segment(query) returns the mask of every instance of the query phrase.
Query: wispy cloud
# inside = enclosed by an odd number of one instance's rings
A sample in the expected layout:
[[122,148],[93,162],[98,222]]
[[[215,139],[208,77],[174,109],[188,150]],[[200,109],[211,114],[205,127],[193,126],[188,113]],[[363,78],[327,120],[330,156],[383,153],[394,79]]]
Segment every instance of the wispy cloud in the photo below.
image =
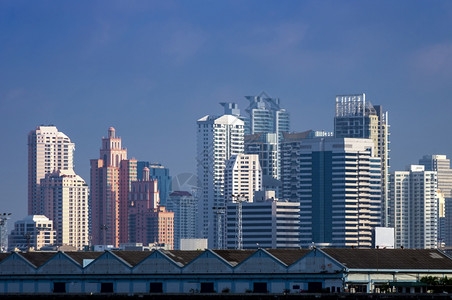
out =
[[169,28],[167,34],[167,39],[163,41],[162,46],[162,50],[165,54],[169,55],[172,63],[177,65],[183,63],[189,59],[197,54],[201,50],[207,39],[207,34],[199,28],[196,28],[189,24],[173,24]]
[[412,55],[411,62],[418,71],[423,73],[427,75],[452,75],[452,42],[447,42],[429,46],[421,49],[417,51]]

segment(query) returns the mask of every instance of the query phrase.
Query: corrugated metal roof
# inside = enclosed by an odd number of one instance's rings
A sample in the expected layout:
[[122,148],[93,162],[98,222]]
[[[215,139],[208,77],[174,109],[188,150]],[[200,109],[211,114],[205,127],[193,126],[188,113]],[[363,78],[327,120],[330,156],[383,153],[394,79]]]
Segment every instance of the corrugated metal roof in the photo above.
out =
[[152,251],[112,251],[112,253],[119,257],[128,263],[132,266],[135,266],[146,258],[154,252]]
[[10,255],[10,253],[0,253],[0,261],[1,261]]
[[39,267],[42,265],[55,255],[56,255],[56,252],[27,252],[23,253],[18,253],[19,255],[23,257],[35,266]]
[[411,269],[433,270],[452,269],[452,260],[438,250],[422,249],[361,249],[339,248],[324,248],[323,251],[348,268],[353,269]]
[[309,249],[264,249],[268,252],[277,258],[281,261],[288,266],[294,263],[307,254],[312,250]]
[[211,250],[221,257],[227,261],[233,266],[234,266],[240,263],[247,258],[256,252],[256,250]]
[[103,254],[103,252],[63,252],[70,257],[75,261],[82,266],[83,266],[83,260],[86,259],[95,259],[99,257],[99,256]]
[[203,253],[205,252],[196,250],[193,251],[189,250],[159,250],[163,253],[176,262],[179,263],[184,266]]

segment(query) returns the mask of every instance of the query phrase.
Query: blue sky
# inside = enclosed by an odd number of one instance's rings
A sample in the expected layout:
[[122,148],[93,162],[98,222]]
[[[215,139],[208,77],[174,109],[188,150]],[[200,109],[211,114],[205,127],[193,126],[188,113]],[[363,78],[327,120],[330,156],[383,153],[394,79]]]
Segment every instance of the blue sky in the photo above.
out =
[[220,101],[237,102],[243,110],[246,105],[245,95],[255,95],[263,91],[274,97],[279,97],[283,106],[291,113],[291,129],[295,131],[333,129],[335,95],[365,92],[372,104],[380,104],[388,110],[391,127],[391,171],[398,170],[417,161],[424,154],[452,154],[451,124],[452,102],[452,1],[131,1],[0,1],[0,139],[0,167],[1,212],[13,212],[13,221],[25,217],[27,198],[27,133],[40,124],[54,124],[76,143],[75,171],[89,182],[89,159],[98,157],[101,137],[106,135],[109,126],[114,126],[128,149],[129,157],[161,163],[169,167],[173,176],[185,172],[195,172],[196,120],[205,114],[221,114]]

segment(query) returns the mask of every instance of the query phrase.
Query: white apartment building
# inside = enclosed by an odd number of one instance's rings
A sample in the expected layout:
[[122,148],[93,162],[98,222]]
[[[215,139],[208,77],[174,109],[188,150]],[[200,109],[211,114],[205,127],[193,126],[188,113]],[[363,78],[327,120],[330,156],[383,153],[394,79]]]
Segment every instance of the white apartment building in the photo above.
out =
[[168,198],[166,207],[168,211],[174,212],[174,249],[177,250],[181,249],[181,239],[194,239],[196,236],[196,227],[197,205],[197,199],[190,193],[186,191],[175,191],[170,194]]
[[208,242],[209,248],[224,248],[224,212],[225,208],[224,187],[224,172],[226,165],[226,161],[234,155],[243,153],[244,145],[244,122],[236,116],[230,115],[224,115],[219,117],[207,115],[197,121],[197,163],[198,185],[198,209],[197,234],[199,238],[208,238]]
[[54,245],[56,240],[56,232],[53,228],[53,222],[43,215],[30,215],[21,220],[15,222],[14,227],[9,236],[9,251],[13,251],[18,248],[21,251],[27,251],[28,249],[39,250],[43,247]]
[[[232,249],[281,248],[299,248],[300,222],[299,223],[300,204],[296,202],[280,201],[275,197],[275,191],[256,192],[255,202],[245,202],[241,203],[229,202],[227,206],[227,248]],[[241,233],[239,233],[239,226],[241,226]],[[241,238],[241,242],[239,247],[239,238]],[[241,205],[241,213],[238,206]]]
[[432,249],[437,247],[437,229],[438,223],[437,212],[438,206],[437,183],[437,173],[434,171],[425,171],[424,166],[416,165],[411,165],[407,171],[396,171],[391,173],[389,181],[390,198],[389,207],[389,215],[390,227],[395,227],[395,247]]
[[259,161],[259,156],[255,154],[240,154],[232,156],[226,163],[225,174],[224,196],[225,195],[226,202],[237,200],[236,197],[240,197],[242,201],[252,202],[253,200],[255,191],[259,191],[262,190],[262,170]]
[[53,221],[54,229],[57,231],[56,240],[56,246],[69,245],[81,250],[89,241],[89,205],[88,201],[89,195],[89,188],[85,181],[72,170],[62,170],[47,174],[45,178],[41,180],[41,198],[43,203],[44,215]]
[[28,215],[43,214],[42,209],[40,195],[40,180],[44,178],[46,174],[60,170],[71,170],[73,167],[73,153],[75,149],[75,144],[71,142],[68,136],[61,132],[54,126],[38,126],[35,130],[30,132],[28,136]]

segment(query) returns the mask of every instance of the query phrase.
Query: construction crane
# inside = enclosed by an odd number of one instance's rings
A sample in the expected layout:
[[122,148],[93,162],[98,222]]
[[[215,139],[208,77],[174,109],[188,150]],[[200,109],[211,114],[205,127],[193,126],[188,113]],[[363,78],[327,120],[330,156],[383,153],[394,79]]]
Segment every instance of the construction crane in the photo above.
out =
[[8,248],[8,235],[7,220],[11,218],[10,217],[11,213],[0,213],[0,252],[7,252]]

